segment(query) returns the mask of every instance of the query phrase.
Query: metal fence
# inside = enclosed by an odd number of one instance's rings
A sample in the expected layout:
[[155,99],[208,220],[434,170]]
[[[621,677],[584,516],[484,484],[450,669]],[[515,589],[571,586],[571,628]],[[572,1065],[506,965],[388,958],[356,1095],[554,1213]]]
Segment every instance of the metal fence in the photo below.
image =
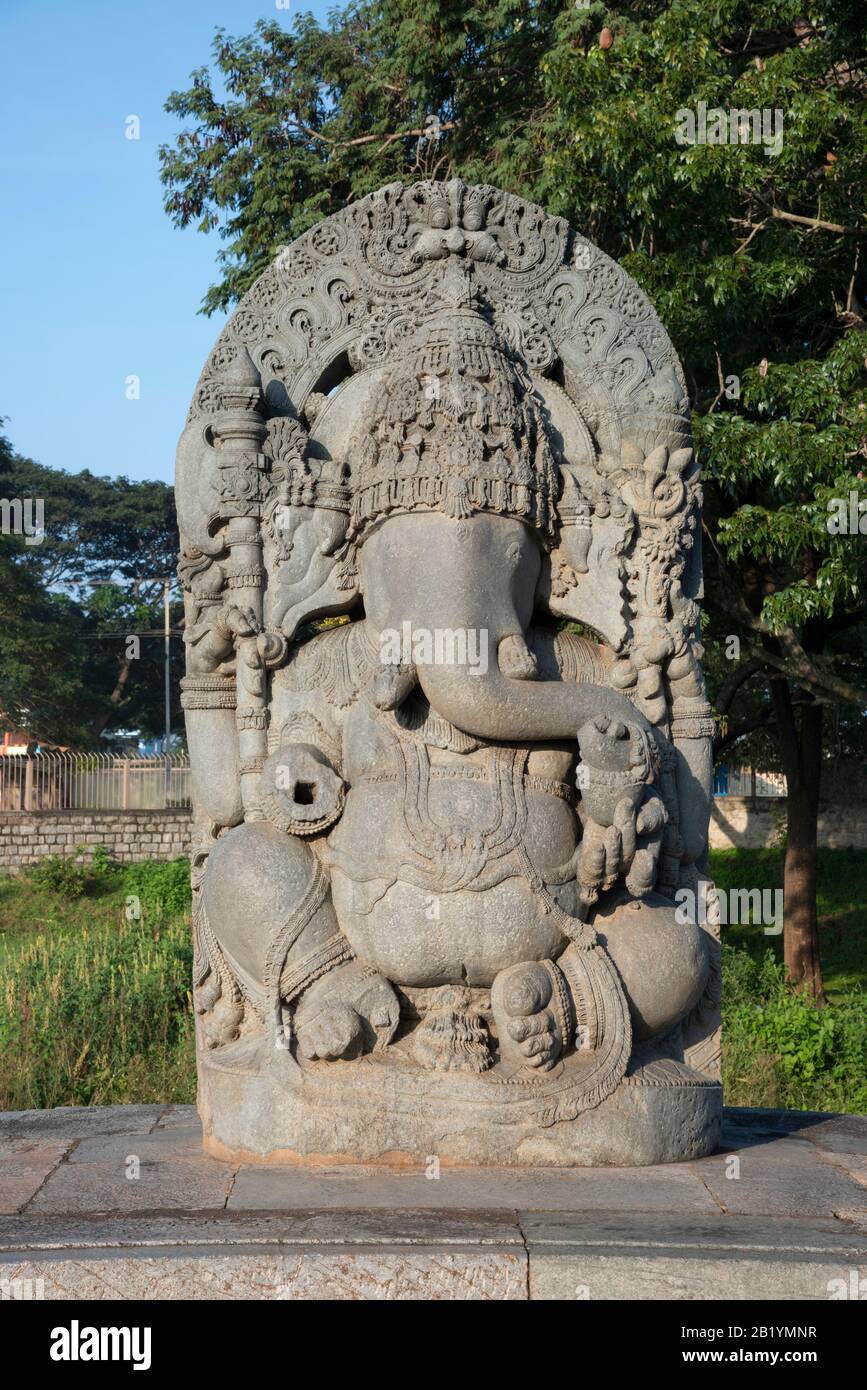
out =
[[713,791],[715,797],[733,796],[738,797],[786,797],[787,793],[786,779],[784,773],[761,771],[747,767],[723,766],[715,769]]
[[102,753],[43,752],[30,755],[7,755],[0,757],[0,812],[66,810],[157,810],[189,807],[192,801],[188,754],[157,755],[126,757]]
[[[28,755],[0,755],[0,811],[94,810],[150,810],[186,808],[191,805],[190,761],[186,753],[129,757],[100,753],[45,752]],[[785,797],[787,793],[785,774],[725,765],[715,770],[713,792],[715,797]]]

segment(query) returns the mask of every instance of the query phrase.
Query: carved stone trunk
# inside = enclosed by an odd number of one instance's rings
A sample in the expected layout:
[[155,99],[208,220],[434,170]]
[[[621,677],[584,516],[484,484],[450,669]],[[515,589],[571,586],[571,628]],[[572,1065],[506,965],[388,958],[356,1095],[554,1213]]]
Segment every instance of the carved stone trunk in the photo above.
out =
[[654,310],[623,270],[557,218],[499,189],[456,182],[389,186],[323,222],[282,252],[242,300],[207,360],[178,450],[177,491],[188,661],[182,692],[195,782],[194,919],[199,1105],[209,1150],[271,1161],[591,1165],[655,1163],[702,1156],[716,1147],[720,1115],[718,938],[706,861],[713,725],[704,690],[699,633],[701,499],[682,370]]

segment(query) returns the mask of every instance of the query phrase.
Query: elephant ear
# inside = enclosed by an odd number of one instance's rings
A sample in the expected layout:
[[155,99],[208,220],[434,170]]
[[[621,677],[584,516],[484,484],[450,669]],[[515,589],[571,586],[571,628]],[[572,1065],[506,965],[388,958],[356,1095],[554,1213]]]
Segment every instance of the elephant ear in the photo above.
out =
[[593,629],[617,652],[622,648],[628,633],[628,610],[624,585],[622,557],[632,535],[633,521],[626,507],[617,505],[591,510],[574,471],[563,466],[561,491],[558,507],[559,524],[557,543],[544,558],[537,590],[537,602],[555,616],[581,623]]

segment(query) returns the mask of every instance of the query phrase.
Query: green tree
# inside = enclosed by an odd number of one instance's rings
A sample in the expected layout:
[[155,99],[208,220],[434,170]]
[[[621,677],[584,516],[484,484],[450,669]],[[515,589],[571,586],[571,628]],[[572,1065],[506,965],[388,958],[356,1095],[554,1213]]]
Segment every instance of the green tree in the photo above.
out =
[[[707,487],[709,637],[739,636],[746,652],[740,669],[726,669],[721,647],[709,665],[719,671],[721,711],[740,739],[763,727],[773,737],[789,784],[785,952],[791,976],[822,996],[815,909],[816,822],[826,706],[835,706],[835,726],[860,720],[867,705],[863,608],[864,538],[828,532],[828,499],[864,494],[864,329],[867,169],[867,13],[859,0],[713,0],[644,0],[577,7],[571,0],[359,0],[332,14],[324,28],[302,15],[289,30],[264,22],[247,38],[215,37],[213,73],[203,66],[166,104],[185,127],[161,155],[166,210],[177,225],[220,230],[220,278],[204,298],[205,312],[233,304],[281,246],[319,219],[393,178],[453,177],[497,183],[562,215],[623,264],[653,300],[686,366]],[[688,123],[700,107],[738,112],[734,143],[707,143]],[[756,141],[747,112],[769,112],[768,138]]]
[[19,538],[0,536],[0,722],[5,728],[23,729],[56,743],[78,745],[90,742],[92,725],[102,712],[101,702],[88,678],[89,653],[87,620],[75,603],[66,596],[47,593],[34,573],[18,560],[25,544]]
[[[16,454],[8,441],[0,435],[0,495],[7,499],[43,501],[44,534],[36,545],[14,534],[0,536],[0,573],[3,583],[0,641],[0,714],[7,724],[25,728],[35,738],[84,747],[115,727],[151,734],[163,732],[163,577],[173,573],[178,545],[173,490],[165,484],[96,477],[86,470],[76,475],[52,469]],[[180,641],[174,639],[172,688],[176,693],[183,663]],[[180,710],[173,708],[173,726],[180,727]]]
[[[705,523],[711,543],[714,602],[720,624],[744,642],[746,657],[718,687],[718,707],[749,696],[749,683],[764,682],[766,694],[747,714],[740,727],[744,735],[761,728],[772,731],[788,787],[784,957],[791,977],[807,981],[818,998],[822,993],[816,914],[816,842],[823,759],[823,728],[831,705],[835,735],[843,733],[852,753],[863,760],[863,714],[867,701],[863,688],[867,639],[863,595],[867,586],[867,548],[864,534],[849,532],[850,511],[867,492],[858,462],[865,447],[865,365],[867,332],[843,332],[824,357],[747,369],[739,411],[712,414],[697,422],[697,435],[713,469],[715,482]],[[846,507],[845,529],[837,527],[840,502]]]

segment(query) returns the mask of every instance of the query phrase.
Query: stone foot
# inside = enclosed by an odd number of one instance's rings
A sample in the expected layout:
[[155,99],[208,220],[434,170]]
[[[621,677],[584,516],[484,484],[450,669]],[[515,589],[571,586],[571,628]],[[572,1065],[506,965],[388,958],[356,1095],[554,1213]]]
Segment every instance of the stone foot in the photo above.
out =
[[359,961],[352,961],[337,967],[306,990],[295,1012],[294,1025],[301,1056],[308,1060],[348,1059],[387,1045],[393,1036],[399,1022],[399,1005],[397,997],[388,980]]
[[522,963],[508,968],[496,976],[491,995],[492,1009],[498,1033],[501,1063],[512,1071],[525,1067],[545,1072],[550,1071],[569,1042],[572,1029],[572,1011],[566,984],[556,966],[550,961]]

